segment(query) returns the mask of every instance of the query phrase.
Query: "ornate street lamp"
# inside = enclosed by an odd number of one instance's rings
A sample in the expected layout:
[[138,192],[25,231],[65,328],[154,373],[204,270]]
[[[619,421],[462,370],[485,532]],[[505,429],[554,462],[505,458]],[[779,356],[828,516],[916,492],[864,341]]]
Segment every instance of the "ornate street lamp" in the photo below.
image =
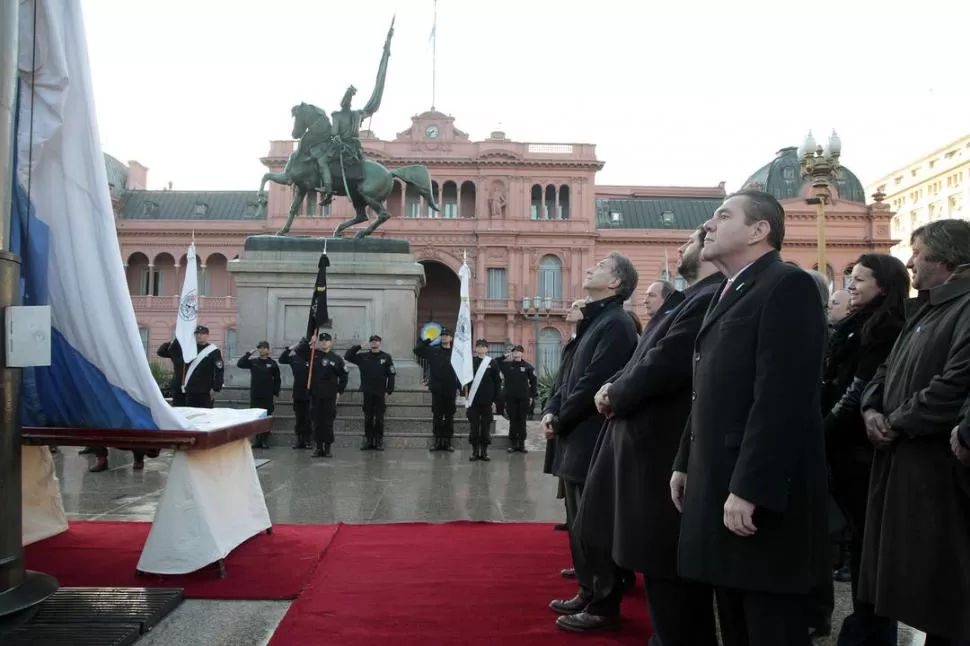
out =
[[552,299],[549,297],[542,297],[537,295],[534,299],[527,297],[523,297],[522,302],[521,314],[524,319],[533,321],[534,326],[535,360],[536,364],[535,369],[539,370],[538,362],[539,358],[538,353],[538,346],[540,326],[540,322],[543,318],[549,319],[552,308]]
[[821,144],[817,145],[810,130],[798,152],[803,180],[812,180],[813,195],[807,202],[817,204],[817,231],[818,271],[828,278],[826,253],[825,214],[825,204],[831,199],[832,185],[836,180],[841,167],[839,161],[841,150],[841,141],[834,129],[825,150]]

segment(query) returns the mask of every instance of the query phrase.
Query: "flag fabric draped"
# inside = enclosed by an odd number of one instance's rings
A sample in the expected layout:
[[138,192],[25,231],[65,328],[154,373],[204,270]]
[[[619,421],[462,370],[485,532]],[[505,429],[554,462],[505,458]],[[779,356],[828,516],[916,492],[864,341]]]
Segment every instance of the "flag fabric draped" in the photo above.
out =
[[130,298],[116,230],[93,101],[87,48],[79,0],[20,0],[19,80],[17,97],[14,207],[11,225],[11,250],[22,258],[21,297],[25,305],[49,305],[51,309],[51,366],[25,369],[23,377],[21,419],[26,425],[177,430],[192,428],[186,419],[166,403],[151,372]]
[[471,273],[466,261],[459,270],[460,286],[460,307],[453,339],[453,346],[451,358],[451,364],[461,385],[464,386],[472,381],[474,374],[472,356],[471,321],[469,299],[469,281]]
[[312,296],[306,334],[307,340],[312,340],[316,332],[330,322],[327,301],[327,283],[326,270],[330,263],[327,253],[322,253],[318,265],[318,272]]
[[186,258],[186,271],[180,298],[177,316],[175,336],[182,350],[183,360],[187,363],[195,359],[198,353],[197,344],[195,340],[194,333],[198,323],[198,271],[194,241],[189,247]]

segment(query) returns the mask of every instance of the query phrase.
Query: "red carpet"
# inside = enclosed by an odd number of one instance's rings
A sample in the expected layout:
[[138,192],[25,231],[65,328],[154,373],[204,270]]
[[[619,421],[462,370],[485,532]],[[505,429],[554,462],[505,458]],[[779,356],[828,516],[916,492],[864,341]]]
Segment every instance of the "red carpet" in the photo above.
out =
[[257,535],[233,551],[226,560],[227,578],[219,580],[217,570],[212,568],[184,576],[134,576],[136,565],[150,528],[150,523],[121,522],[72,521],[68,532],[28,546],[25,550],[27,567],[50,574],[63,586],[96,587],[182,587],[189,598],[222,599],[276,600],[296,598],[312,575],[338,530],[337,525],[275,525],[273,535]]
[[343,525],[301,596],[291,607],[270,642],[271,646],[291,646],[322,643],[332,646],[370,646],[390,644],[397,646],[495,646],[570,644],[593,646],[629,644],[646,645],[650,630],[642,588],[624,598],[622,613],[626,623],[622,631],[581,636],[560,631],[554,625],[556,615],[546,607],[551,599],[572,597],[576,583],[559,577],[558,570],[569,565],[567,538],[564,532],[554,532],[548,524],[497,524],[460,522],[446,524]]

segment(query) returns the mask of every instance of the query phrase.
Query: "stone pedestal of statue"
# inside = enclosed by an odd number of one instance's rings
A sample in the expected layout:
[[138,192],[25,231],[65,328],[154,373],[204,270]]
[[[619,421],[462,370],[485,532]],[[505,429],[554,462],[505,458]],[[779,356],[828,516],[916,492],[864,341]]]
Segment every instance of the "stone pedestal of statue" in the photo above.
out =
[[[367,348],[370,335],[377,334],[383,338],[383,349],[393,357],[397,374],[397,389],[420,390],[421,370],[412,353],[416,338],[416,309],[418,293],[425,283],[424,267],[414,260],[408,241],[366,238],[361,240],[261,235],[248,237],[240,258],[229,262],[228,270],[234,275],[238,304],[235,354],[240,355],[255,348],[259,341],[268,340],[274,358],[306,334],[310,303],[318,270],[318,263],[325,244],[330,263],[327,272],[328,309],[332,327],[326,329],[334,338],[333,350],[342,356],[353,344]],[[239,356],[227,357],[227,386],[249,386],[249,373],[234,367]],[[358,372],[352,368],[348,391],[356,390],[359,382]],[[292,383],[290,370],[282,366],[285,390]]]

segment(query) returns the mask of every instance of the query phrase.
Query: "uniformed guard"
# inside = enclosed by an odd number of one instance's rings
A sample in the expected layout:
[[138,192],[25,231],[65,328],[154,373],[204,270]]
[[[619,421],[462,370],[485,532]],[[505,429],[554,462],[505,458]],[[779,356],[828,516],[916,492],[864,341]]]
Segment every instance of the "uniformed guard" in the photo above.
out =
[[501,374],[497,363],[488,356],[489,341],[480,338],[476,343],[475,351],[477,355],[473,357],[473,372],[474,376],[469,388],[468,397],[470,404],[466,412],[470,425],[469,441],[473,448],[473,454],[469,461],[490,461],[487,450],[491,442],[490,434],[495,410],[495,402],[501,390]]
[[286,349],[279,357],[279,363],[289,365],[293,376],[292,397],[292,402],[295,419],[295,429],[296,439],[292,449],[310,449],[311,437],[310,410],[310,395],[307,385],[309,370],[309,345],[307,339],[303,338]]
[[180,345],[177,339],[172,341],[163,343],[157,350],[157,355],[160,357],[170,359],[173,367],[173,373],[169,388],[171,392],[171,405],[177,407],[181,407],[185,406],[185,395],[181,387],[182,382],[185,372],[185,366]]
[[315,445],[314,457],[332,457],[331,447],[334,440],[334,423],[339,396],[343,393],[347,385],[349,376],[343,359],[332,350],[332,337],[328,332],[319,333],[316,350],[313,354],[311,384],[313,429]]
[[[220,392],[224,382],[224,366],[221,352],[215,344],[209,343],[209,328],[200,324],[195,330],[195,338],[197,345],[197,356],[187,364],[183,364],[182,374],[176,373],[176,378],[180,377],[180,390],[184,395],[184,406],[199,408],[213,408],[215,393]],[[168,345],[169,356],[183,357],[182,350],[177,338]],[[158,348],[161,355],[162,348]]]
[[454,448],[451,443],[454,433],[453,420],[456,409],[456,398],[459,388],[459,383],[451,363],[452,345],[453,335],[449,329],[443,328],[440,335],[441,344],[436,347],[430,345],[431,339],[424,339],[414,350],[414,354],[428,363],[428,386],[432,396],[433,431],[434,439],[431,451],[444,451],[453,452]]
[[[250,408],[261,408],[266,410],[268,415],[273,416],[275,409],[275,400],[279,396],[281,387],[281,378],[279,366],[269,355],[270,351],[269,342],[262,341],[257,344],[257,348],[243,355],[237,362],[237,368],[250,370]],[[254,448],[269,448],[268,440],[271,430],[257,435],[254,441]]]
[[384,450],[384,416],[386,408],[385,396],[393,393],[395,384],[395,369],[391,355],[381,350],[382,338],[375,333],[369,337],[369,351],[361,352],[361,345],[354,345],[345,354],[344,359],[358,366],[360,371],[360,390],[363,394],[364,429],[365,437],[360,450]]
[[510,445],[508,449],[508,453],[517,452],[526,453],[525,445],[526,431],[526,420],[528,412],[532,408],[537,392],[537,380],[534,367],[523,359],[524,348],[520,345],[515,345],[512,350],[511,359],[501,358],[497,360],[500,366],[504,379],[504,400],[505,408],[510,424],[509,437]]

